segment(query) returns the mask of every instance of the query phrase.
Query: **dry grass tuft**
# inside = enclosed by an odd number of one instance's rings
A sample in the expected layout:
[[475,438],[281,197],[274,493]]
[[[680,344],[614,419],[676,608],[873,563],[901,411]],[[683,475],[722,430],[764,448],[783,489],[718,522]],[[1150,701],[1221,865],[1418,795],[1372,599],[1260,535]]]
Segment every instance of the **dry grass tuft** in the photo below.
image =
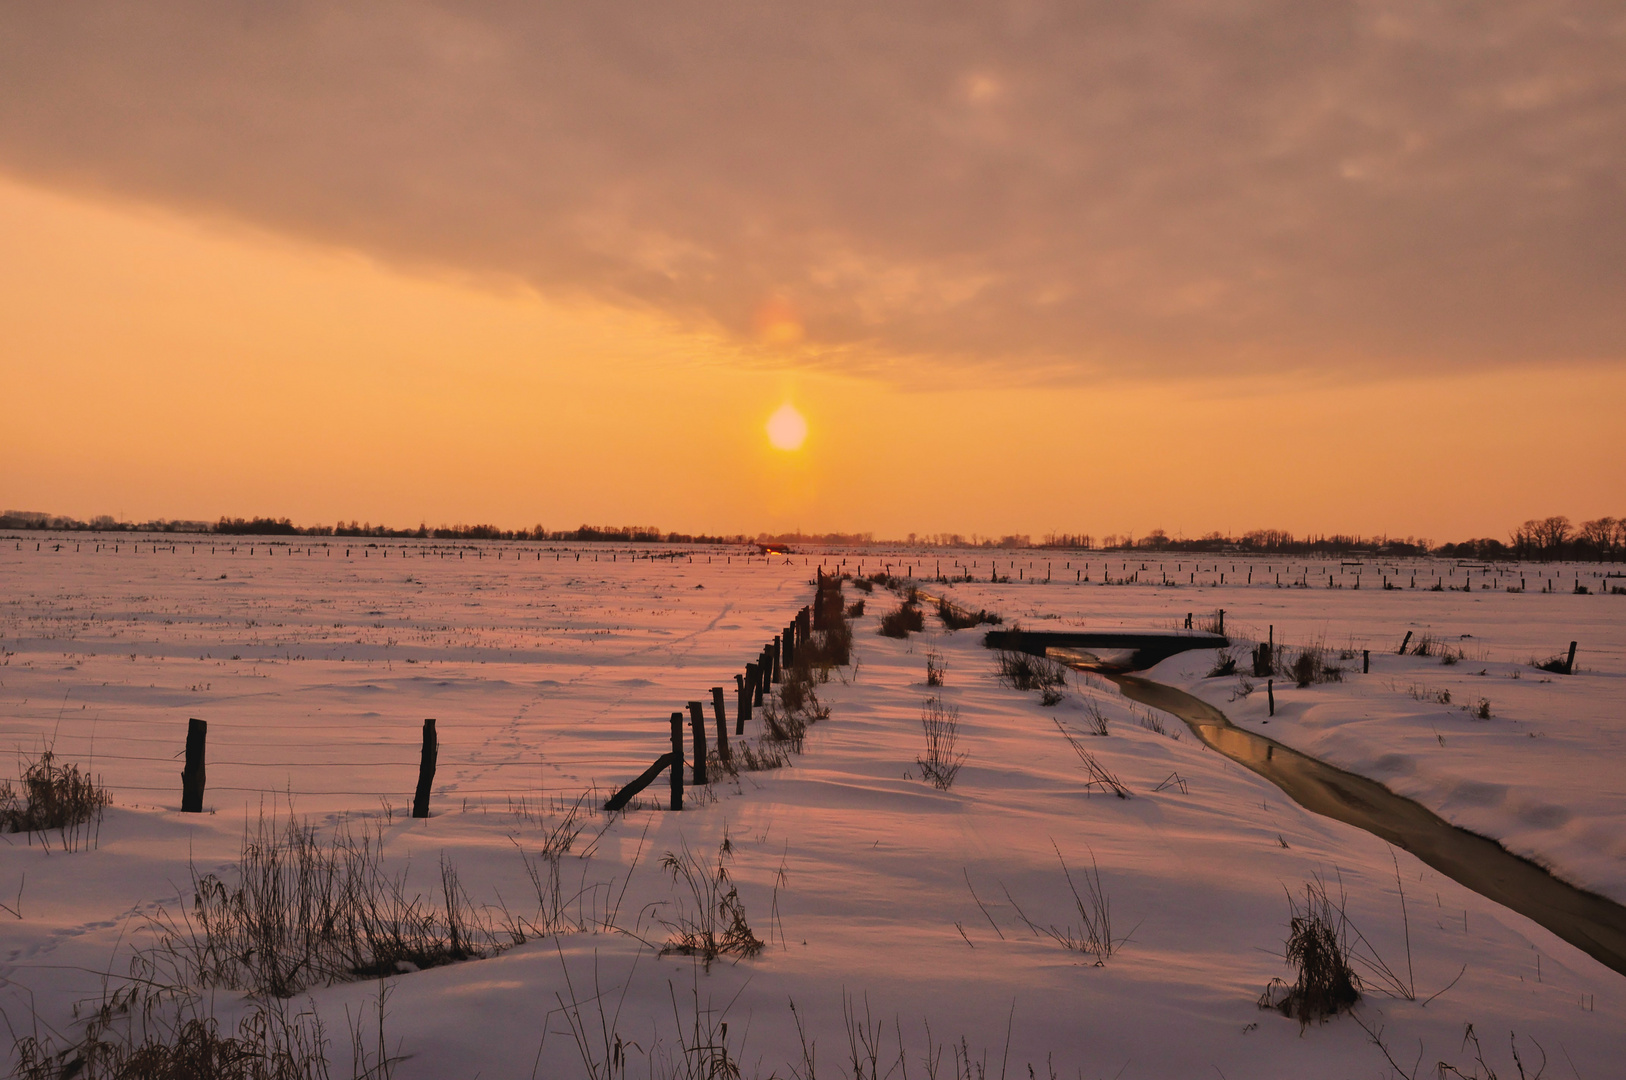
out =
[[193,872],[194,904],[178,918],[165,911],[154,918],[159,944],[138,954],[134,973],[153,983],[244,990],[259,998],[285,998],[314,986],[398,974],[488,955],[496,950],[496,937],[461,889],[455,869],[443,857],[440,866],[441,903],[408,888],[405,873],[392,876],[384,868],[382,832],[358,837],[342,821],[324,841],[316,827],[289,820],[284,826],[262,815],[254,832],[245,832],[240,860],[227,877]]
[[949,790],[968,755],[957,750],[958,728],[958,711],[956,707],[944,704],[940,696],[932,696],[925,699],[922,708],[921,720],[926,740],[925,756],[917,759],[924,778],[940,790]]
[[1064,687],[1067,679],[1067,668],[1056,661],[1022,652],[1012,651],[1000,651],[996,658],[998,678],[1018,690],[1040,690],[1050,687]]
[[112,802],[108,790],[76,765],[58,765],[53,751],[45,750],[39,757],[25,765],[20,780],[20,791],[8,780],[0,782],[0,832],[46,833],[49,829],[58,831],[61,845],[68,851],[76,850],[84,841],[93,842],[105,809]]
[[1332,899],[1319,879],[1305,884],[1305,899],[1302,907],[1290,896],[1290,934],[1286,946],[1286,962],[1299,968],[1296,981],[1291,985],[1274,978],[1258,1000],[1261,1008],[1273,1009],[1298,1020],[1303,1028],[1313,1021],[1319,1023],[1352,1007],[1360,998],[1361,981],[1351,965],[1352,954],[1343,898]]
[[681,887],[679,905],[671,919],[660,919],[672,935],[661,949],[661,955],[677,954],[695,956],[707,967],[721,956],[752,957],[763,951],[764,943],[756,937],[747,920],[745,909],[726,866],[733,849],[726,833],[714,862],[695,854],[685,844],[679,852],[668,851],[662,860],[661,866],[671,874],[674,884]]
[[905,638],[912,632],[921,632],[924,628],[924,615],[918,604],[912,600],[906,600],[897,609],[882,616],[879,625],[879,633],[883,636],[900,639]]

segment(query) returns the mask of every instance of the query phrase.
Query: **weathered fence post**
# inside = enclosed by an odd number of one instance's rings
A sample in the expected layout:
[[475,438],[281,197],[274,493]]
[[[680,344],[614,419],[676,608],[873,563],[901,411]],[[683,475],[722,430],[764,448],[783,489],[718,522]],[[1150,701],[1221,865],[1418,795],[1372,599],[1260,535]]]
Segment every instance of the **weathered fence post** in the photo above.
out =
[[783,637],[777,634],[773,639],[772,652],[772,663],[771,682],[778,683],[783,681],[782,665],[783,653]]
[[1363,650],[1363,674],[1368,674],[1370,670],[1370,650]]
[[1564,674],[1569,675],[1573,674],[1573,669],[1577,646],[1577,641],[1572,641],[1569,646],[1568,655],[1565,665]]
[[[759,655],[755,668],[755,676],[753,682],[753,704],[758,707],[762,706],[764,701],[764,686],[771,672],[771,666],[767,656],[767,651],[765,647]],[[753,665],[748,665],[749,670]]]
[[1413,631],[1408,630],[1397,652],[1397,655],[1404,655],[1407,646],[1413,635]]
[[728,735],[723,692],[723,687],[712,687],[711,692],[717,729],[718,754],[721,760],[726,762],[731,760],[728,742]]
[[183,786],[181,811],[187,813],[201,813],[205,786],[206,733],[208,724],[202,719],[189,718],[185,749],[185,763],[181,774]]
[[1274,717],[1274,705],[1273,678],[1267,681],[1267,693],[1269,709],[1269,715]]
[[683,808],[683,716],[681,712],[672,712],[671,717],[671,760],[670,764],[671,782],[671,810],[680,812]]
[[1218,609],[1217,616],[1217,631],[1220,635],[1224,635],[1224,609]]
[[736,674],[738,697],[735,734],[739,737],[743,735],[745,725],[751,715],[756,676],[755,664],[747,664],[745,675]]
[[438,741],[436,735],[436,720],[426,718],[423,723],[422,745],[419,775],[413,803],[412,818],[428,818],[430,795],[438,757]]
[[688,706],[693,733],[694,747],[693,779],[694,785],[708,784],[707,769],[707,747],[706,726],[702,703],[698,701],[689,701]]

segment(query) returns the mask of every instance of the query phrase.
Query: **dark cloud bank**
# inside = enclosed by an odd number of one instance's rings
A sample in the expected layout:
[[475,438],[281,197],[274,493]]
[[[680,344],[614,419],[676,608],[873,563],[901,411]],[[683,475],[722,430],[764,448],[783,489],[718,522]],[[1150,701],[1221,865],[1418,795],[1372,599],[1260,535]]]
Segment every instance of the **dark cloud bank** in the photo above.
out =
[[1156,375],[1305,366],[1372,372],[1570,359],[1618,361],[1626,350],[1626,8],[1616,3],[1421,4],[1417,3],[697,4],[688,2],[559,4],[13,3],[0,8],[0,168],[25,178],[229,216],[401,262],[521,278],[545,292],[649,306],[750,339],[768,298],[781,296],[804,320],[808,347],[835,361],[928,355],[1087,373],[1099,366]]

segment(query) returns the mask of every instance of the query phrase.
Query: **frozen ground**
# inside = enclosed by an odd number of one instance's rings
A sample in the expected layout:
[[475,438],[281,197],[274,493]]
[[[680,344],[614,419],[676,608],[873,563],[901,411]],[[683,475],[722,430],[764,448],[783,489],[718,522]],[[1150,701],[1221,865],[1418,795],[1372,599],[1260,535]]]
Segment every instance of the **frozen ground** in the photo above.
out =
[[[1444,1059],[1473,1074],[1462,1031],[1472,1022],[1500,1075],[1514,1075],[1507,1040],[1515,1032],[1527,1064],[1545,1047],[1549,1076],[1612,1077],[1626,1043],[1626,981],[1542,930],[1359,831],[1301,811],[1271,786],[1150,715],[1086,680],[1054,708],[998,684],[977,630],[879,638],[875,616],[896,601],[877,590],[857,626],[856,665],[819,690],[831,710],[790,768],[725,784],[692,811],[596,816],[565,863],[585,929],[389,981],[385,1026],[401,1078],[587,1075],[569,1028],[572,1003],[596,1027],[598,1002],[628,1044],[627,1069],[660,1075],[699,1002],[727,1015],[727,1043],[746,1074],[805,1072],[798,1016],[824,1075],[852,1075],[844,1000],[884,1022],[883,1074],[901,1035],[909,1069],[925,1075],[927,1047],[960,1040],[989,1074],[1103,1077],[1379,1077],[1393,1073],[1366,1031],[1346,1016],[1309,1031],[1253,1002],[1282,965],[1287,898],[1315,874],[1344,888],[1351,918],[1394,969],[1406,966],[1408,930],[1417,1002],[1370,992],[1355,1015],[1422,1077]],[[94,849],[65,855],[12,837],[0,853],[0,918],[6,1019],[20,1035],[34,1022],[71,1034],[75,1001],[96,1000],[147,938],[145,916],[190,902],[190,865],[227,871],[261,806],[331,824],[340,814],[384,830],[390,861],[429,889],[444,853],[477,904],[536,906],[517,848],[535,850],[542,826],[509,810],[511,797],[538,805],[627,779],[663,748],[666,714],[731,677],[813,592],[803,558],[672,561],[497,546],[436,550],[412,544],[302,556],[281,545],[133,553],[124,537],[119,552],[0,549],[0,726],[21,756],[52,740],[59,754],[103,773],[116,796]],[[1626,661],[1626,597],[1494,590],[1448,593],[1325,588],[1324,566],[1302,569],[1321,589],[1236,585],[1151,585],[1104,586],[1071,582],[1072,566],[1022,558],[1019,582],[954,584],[955,597],[1029,624],[1161,626],[1224,606],[1228,630],[1376,650],[1374,675],[1282,694],[1270,735],[1361,770],[1620,899],[1618,736]],[[710,968],[651,953],[682,906],[658,860],[669,849],[714,853],[726,830],[748,919],[769,946],[759,958]],[[967,764],[947,793],[918,779],[927,652],[942,656]],[[1057,849],[1079,883],[1093,856],[1121,948],[1102,965],[1026,928],[1012,902],[1037,924],[1079,927]],[[180,816],[177,760],[188,715],[210,720],[209,815]],[[437,717],[443,746],[432,819],[407,821],[420,720]],[[359,1016],[378,984],[357,982],[311,992],[347,1063],[346,1009]],[[1250,727],[1260,700],[1228,701],[1236,680],[1205,682],[1200,658],[1155,674],[1191,686]],[[1469,659],[1452,667],[1383,653],[1414,627],[1467,646]],[[1059,719],[1134,796],[1091,794]],[[1578,638],[1583,675],[1547,683],[1517,662],[1556,652]],[[1494,703],[1488,722],[1410,696],[1413,684]],[[827,558],[928,567],[933,554],[849,552]],[[1108,737],[1083,736],[1092,701],[1109,719]],[[223,990],[207,1000],[228,1021],[244,1004]],[[1170,559],[1166,576],[1198,572]]]

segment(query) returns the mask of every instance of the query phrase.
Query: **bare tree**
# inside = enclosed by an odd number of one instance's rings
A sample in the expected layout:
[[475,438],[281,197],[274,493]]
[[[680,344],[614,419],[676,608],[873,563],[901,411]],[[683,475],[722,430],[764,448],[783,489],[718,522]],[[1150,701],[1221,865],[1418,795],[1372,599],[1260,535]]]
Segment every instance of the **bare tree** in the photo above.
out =
[[1537,538],[1544,558],[1557,558],[1561,553],[1561,549],[1573,532],[1572,526],[1567,516],[1557,515],[1541,520],[1537,525]]
[[1521,559],[1528,559],[1537,554],[1540,544],[1539,538],[1542,524],[1539,519],[1529,519],[1510,534],[1511,544],[1517,557]]
[[1578,530],[1580,539],[1592,548],[1599,559],[1612,556],[1616,536],[1620,524],[1615,518],[1607,516],[1584,522]]

